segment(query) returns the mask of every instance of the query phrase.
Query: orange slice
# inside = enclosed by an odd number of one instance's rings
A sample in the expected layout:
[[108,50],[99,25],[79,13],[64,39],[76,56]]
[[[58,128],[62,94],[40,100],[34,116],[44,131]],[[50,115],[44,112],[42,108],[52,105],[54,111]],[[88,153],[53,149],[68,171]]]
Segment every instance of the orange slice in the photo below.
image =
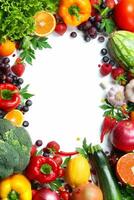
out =
[[12,122],[14,126],[21,127],[24,120],[24,116],[22,112],[16,109],[15,109],[11,111],[6,114],[4,118]]
[[119,159],[117,163],[116,170],[117,174],[119,178],[123,183],[131,185],[133,188],[134,184],[134,153],[128,153],[126,154]]
[[41,12],[37,12],[34,17],[35,21],[35,35],[42,37],[46,36],[53,32],[55,28],[56,24],[56,22],[55,18],[51,13],[44,11],[39,11]]

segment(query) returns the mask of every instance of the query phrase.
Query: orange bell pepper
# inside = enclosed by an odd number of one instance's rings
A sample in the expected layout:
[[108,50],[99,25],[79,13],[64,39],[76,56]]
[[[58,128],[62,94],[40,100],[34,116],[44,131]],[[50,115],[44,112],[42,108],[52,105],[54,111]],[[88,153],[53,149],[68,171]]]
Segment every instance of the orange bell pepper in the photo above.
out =
[[20,174],[15,174],[17,175],[14,175],[5,179],[3,179],[0,183],[0,199],[2,200],[6,200],[10,199],[10,200],[14,199],[19,200],[32,200],[32,194],[31,185],[27,178],[24,176]]
[[77,26],[83,22],[88,20],[88,19],[91,15],[91,5],[89,0],[61,0],[60,3],[58,14],[59,12],[59,14],[63,19],[66,24],[72,26]]

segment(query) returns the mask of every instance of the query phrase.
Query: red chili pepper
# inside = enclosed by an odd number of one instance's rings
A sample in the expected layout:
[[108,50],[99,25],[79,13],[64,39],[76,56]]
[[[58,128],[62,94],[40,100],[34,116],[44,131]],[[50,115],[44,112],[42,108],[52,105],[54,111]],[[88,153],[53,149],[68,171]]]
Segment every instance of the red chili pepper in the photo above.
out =
[[58,176],[58,172],[59,168],[55,161],[51,158],[42,156],[43,155],[40,155],[32,157],[28,166],[26,170],[26,176],[27,176],[29,180],[35,180],[39,182],[40,183],[49,183],[55,180]]
[[0,84],[0,109],[4,110],[5,111],[10,111],[14,109],[20,104],[21,100],[21,96],[20,96],[18,88],[14,85],[12,84],[7,83],[3,84]]
[[74,151],[76,152],[69,152],[59,151],[58,154],[62,156],[72,156],[78,154],[78,152]]
[[115,126],[117,122],[116,119],[108,116],[106,116],[103,121],[102,127],[101,130],[101,134],[100,138],[101,142],[102,143],[104,139],[104,137],[107,133],[111,132],[114,127]]

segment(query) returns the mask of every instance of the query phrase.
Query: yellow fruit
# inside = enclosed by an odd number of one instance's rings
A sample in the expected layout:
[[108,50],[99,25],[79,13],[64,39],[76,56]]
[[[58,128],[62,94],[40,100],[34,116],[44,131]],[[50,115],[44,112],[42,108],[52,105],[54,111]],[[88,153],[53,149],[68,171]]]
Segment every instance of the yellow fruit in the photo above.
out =
[[54,17],[51,13],[44,11],[40,11],[36,13],[34,17],[35,21],[35,34],[38,36],[43,37],[49,35],[50,33],[54,31],[56,25],[56,21]]
[[6,114],[4,118],[12,122],[14,126],[21,127],[24,120],[24,116],[22,112],[16,109],[15,109],[11,111]]
[[77,187],[83,184],[88,183],[88,181],[90,177],[91,173],[90,172],[90,165],[87,159],[82,156],[83,155],[79,155],[71,159],[68,163],[65,174],[65,178],[68,184],[72,186],[73,188],[76,187]]

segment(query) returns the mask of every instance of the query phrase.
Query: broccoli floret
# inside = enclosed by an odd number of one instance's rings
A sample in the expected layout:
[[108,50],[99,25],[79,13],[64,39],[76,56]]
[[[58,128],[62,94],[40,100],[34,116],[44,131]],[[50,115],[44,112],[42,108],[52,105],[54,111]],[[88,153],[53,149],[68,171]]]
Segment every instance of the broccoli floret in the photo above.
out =
[[14,128],[14,127],[10,121],[5,119],[0,119],[0,139],[1,139],[3,134],[8,131]]
[[19,162],[17,166],[16,164],[15,171],[16,172],[20,172],[24,170],[28,164],[29,163],[30,155],[30,151],[32,144],[31,139],[28,133],[25,129],[21,127],[22,128],[17,128],[17,127],[13,129],[12,128],[9,132],[8,130],[4,135],[3,133],[3,139],[2,137],[3,141],[4,141],[11,145],[14,149],[19,155]]
[[9,144],[8,143],[1,140],[0,141],[0,178],[4,178],[13,174],[14,171],[17,164],[18,165],[19,163],[19,155],[15,149]]

